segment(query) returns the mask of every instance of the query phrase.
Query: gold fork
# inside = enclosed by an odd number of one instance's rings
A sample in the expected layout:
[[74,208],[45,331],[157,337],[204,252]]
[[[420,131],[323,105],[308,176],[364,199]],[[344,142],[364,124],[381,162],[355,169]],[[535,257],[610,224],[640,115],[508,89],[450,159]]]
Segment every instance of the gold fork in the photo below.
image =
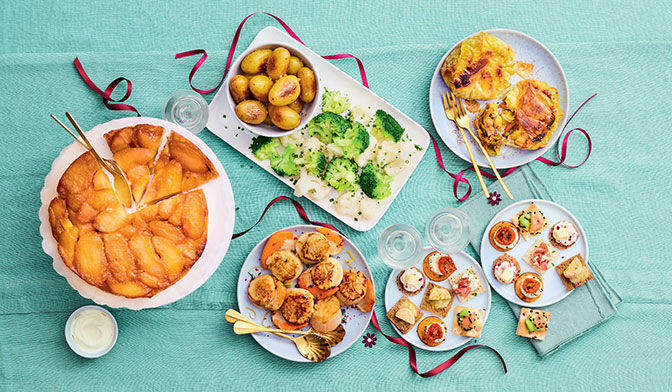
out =
[[463,101],[460,97],[454,96],[451,91],[449,98],[451,108],[454,110],[457,119],[456,123],[458,126],[467,130],[471,136],[476,142],[489,164],[490,168],[491,168],[508,197],[513,200],[514,197],[508,187],[503,180],[485,148],[478,137],[471,128],[471,122],[464,107]]
[[131,207],[132,203],[132,194],[129,182],[122,170],[114,160],[103,158],[97,153],[86,137],[82,129],[72,115],[68,112],[66,112],[66,116],[71,122],[77,133],[74,132],[52,113],[51,117],[73,137],[78,142],[91,153],[101,167],[111,173],[114,179],[114,186],[118,193],[121,200],[125,207]]
[[458,118],[457,109],[453,105],[449,105],[447,99],[452,101],[452,93],[449,89],[447,93],[442,94],[444,109],[447,118],[455,123],[460,133],[467,150],[475,171],[480,184],[486,197],[490,195],[472,151],[469,143],[464,132],[462,127],[458,124]]

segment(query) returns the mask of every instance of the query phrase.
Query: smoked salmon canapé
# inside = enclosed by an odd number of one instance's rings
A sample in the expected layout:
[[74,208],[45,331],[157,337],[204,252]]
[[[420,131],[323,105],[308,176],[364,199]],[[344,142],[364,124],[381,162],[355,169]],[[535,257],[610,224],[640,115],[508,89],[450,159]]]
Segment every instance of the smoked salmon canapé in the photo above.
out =
[[550,316],[550,312],[534,309],[526,308],[522,307],[516,333],[517,335],[538,340],[544,340],[548,327]]
[[532,267],[535,271],[541,275],[543,275],[547,270],[552,269],[560,256],[560,253],[556,250],[552,249],[549,245],[540,238],[538,238],[530,249],[522,257],[524,261]]
[[505,252],[514,248],[518,243],[520,238],[518,228],[511,222],[502,221],[494,224],[489,233],[489,242],[494,249],[501,252]]
[[512,222],[526,241],[535,236],[540,234],[544,229],[548,227],[548,221],[535,203],[531,203],[527,208],[519,212],[512,218]]
[[486,290],[474,267],[470,267],[458,274],[453,275],[449,280],[450,283],[455,294],[461,303],[467,302],[469,300],[476,297],[486,291]]
[[429,316],[421,321],[418,326],[417,331],[419,339],[428,346],[437,346],[445,341],[447,330],[446,326],[443,320],[435,316]]
[[472,337],[480,337],[482,329],[484,317],[484,310],[461,306],[456,306],[455,311],[455,315],[453,321],[453,334]]
[[449,255],[435,251],[426,256],[423,261],[423,270],[429,279],[437,282],[446,280],[446,279],[457,270],[452,259]]
[[533,302],[539,299],[543,292],[543,282],[542,277],[535,273],[529,272],[521,275],[516,281],[514,287],[517,296],[522,300],[526,302]]

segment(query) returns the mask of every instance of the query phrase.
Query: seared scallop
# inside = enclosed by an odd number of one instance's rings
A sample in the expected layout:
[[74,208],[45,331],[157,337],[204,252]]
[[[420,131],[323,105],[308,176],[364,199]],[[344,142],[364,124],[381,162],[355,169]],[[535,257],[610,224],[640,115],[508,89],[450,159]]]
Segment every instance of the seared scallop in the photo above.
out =
[[306,263],[312,264],[324,261],[328,258],[332,249],[331,243],[329,241],[323,234],[315,232],[311,232],[307,233],[303,233],[296,242],[296,252],[301,260]]
[[290,323],[300,325],[308,322],[314,313],[315,302],[314,297],[308,290],[297,288],[293,288],[291,289],[287,289],[285,300],[281,307],[282,316]]
[[296,279],[301,273],[303,269],[303,265],[293,252],[284,250],[274,252],[267,260],[266,263],[267,267],[277,279],[283,282],[290,282]]
[[367,280],[361,271],[351,270],[347,270],[343,272],[343,279],[339,286],[339,290],[336,295],[343,305],[351,305],[356,303],[364,297],[367,291]]
[[284,284],[272,276],[266,274],[262,274],[252,280],[248,288],[248,296],[251,302],[264,309],[275,310],[279,309],[284,301],[286,290]]
[[311,275],[313,283],[319,288],[323,290],[327,290],[338,286],[341,282],[343,278],[343,270],[340,261],[334,258],[330,258],[325,261],[319,263],[311,268]]
[[333,296],[317,301],[314,312],[311,319],[311,324],[314,329],[319,332],[330,332],[337,328],[340,324],[342,319],[342,315],[340,301],[334,296]]

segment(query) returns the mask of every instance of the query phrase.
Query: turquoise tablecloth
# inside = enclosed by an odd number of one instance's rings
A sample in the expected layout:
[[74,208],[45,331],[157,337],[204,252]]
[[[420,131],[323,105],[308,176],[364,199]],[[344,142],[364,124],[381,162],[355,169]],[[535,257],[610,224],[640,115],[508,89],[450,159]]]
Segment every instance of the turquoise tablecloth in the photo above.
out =
[[[2,3],[0,15],[0,111],[3,120],[0,159],[0,390],[76,390],[257,389],[336,388],[354,390],[388,389],[481,390],[515,389],[525,384],[527,389],[671,389],[672,274],[670,231],[670,136],[672,97],[672,8],[669,4],[633,1],[541,4],[535,0],[518,3],[460,1],[456,2],[363,4],[342,1],[243,5],[209,1],[181,1],[68,3],[54,1]],[[501,297],[494,296],[488,326],[480,342],[496,347],[509,363],[509,375],[504,375],[495,357],[487,351],[472,351],[444,375],[422,380],[409,370],[406,350],[380,338],[372,349],[358,343],[341,355],[320,365],[301,365],[283,361],[260,349],[250,337],[235,336],[220,310],[236,305],[234,281],[246,253],[271,230],[300,222],[289,205],[273,208],[258,229],[234,241],[220,268],[202,288],[178,303],[159,309],[143,311],[114,311],[120,326],[119,342],[110,354],[98,360],[83,360],[67,349],[62,328],[70,312],[85,302],[51,268],[51,260],[41,251],[38,227],[39,190],[54,158],[72,140],[49,119],[48,114],[71,110],[86,127],[126,115],[105,110],[98,98],[81,81],[70,63],[77,54],[94,80],[104,86],[116,76],[129,77],[135,88],[130,102],[148,116],[159,116],[164,97],[185,86],[192,59],[172,60],[174,52],[201,47],[212,53],[195,82],[205,88],[218,81],[231,35],[244,15],[264,9],[283,17],[317,53],[355,52],[365,63],[372,89],[434,133],[426,100],[431,72],[445,51],[459,39],[477,30],[500,27],[522,30],[542,41],[554,52],[567,73],[573,107],[596,91],[600,94],[574,121],[590,131],[595,146],[589,163],[575,171],[531,163],[557,201],[571,210],[582,222],[590,236],[591,258],[624,299],[618,316],[541,361],[528,342],[514,335],[516,321]],[[369,259],[380,293],[389,271],[376,257],[376,236],[388,223],[409,222],[421,229],[433,210],[458,204],[451,195],[452,180],[440,171],[430,151],[379,225],[367,234],[345,230]],[[271,198],[291,191],[206,130],[201,136],[222,160],[232,182],[237,206],[236,230],[248,227]],[[273,21],[257,16],[243,30],[241,45],[245,46],[259,30]],[[419,367],[423,371],[446,359],[448,354],[419,352]],[[467,165],[442,147],[447,167],[456,172]],[[312,219],[335,221],[307,200],[303,203]],[[572,139],[575,160],[586,146],[579,138]],[[344,59],[337,64],[354,76],[357,67]],[[383,315],[382,299],[375,309]]]

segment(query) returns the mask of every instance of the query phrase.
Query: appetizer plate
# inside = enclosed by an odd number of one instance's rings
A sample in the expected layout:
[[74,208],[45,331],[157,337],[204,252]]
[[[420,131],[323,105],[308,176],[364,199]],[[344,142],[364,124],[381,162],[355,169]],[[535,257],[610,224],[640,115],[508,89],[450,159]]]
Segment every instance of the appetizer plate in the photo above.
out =
[[[257,244],[249,254],[242,266],[238,281],[237,297],[240,313],[258,323],[276,329],[271,320],[272,312],[259,308],[248,299],[248,287],[251,280],[261,273],[268,272],[260,267],[260,259],[263,248],[272,233]],[[354,307],[342,307],[344,318],[343,326],[345,327],[346,333],[344,340],[331,348],[331,358],[348,349],[354,342],[358,340],[366,329],[372,317],[372,312],[363,313]],[[269,333],[256,333],[251,335],[263,348],[277,356],[289,360],[299,362],[311,362],[299,354],[293,342]],[[344,248],[339,254],[331,257],[339,259],[344,269],[350,268],[361,271],[367,278],[373,280],[372,274],[364,257],[354,244],[344,236]],[[287,230],[299,235],[304,232],[314,232],[318,226],[308,225],[296,225],[277,230]],[[303,328],[308,331],[310,326]]]
[[[518,202],[508,206],[501,211],[491,220],[486,229],[482,240],[480,253],[482,266],[488,281],[493,288],[505,299],[520,306],[538,308],[553,304],[563,299],[570,294],[555,270],[555,266],[575,255],[580,253],[585,261],[588,262],[588,242],[584,231],[579,221],[565,208],[555,203],[546,200],[536,199],[531,199]],[[541,277],[543,281],[543,291],[539,299],[530,303],[521,300],[515,293],[514,284],[503,284],[496,280],[493,274],[493,261],[505,253],[519,260],[521,274],[536,271],[521,258],[533,245],[538,238],[549,244],[552,251],[560,252],[560,256]],[[494,249],[489,241],[489,231],[497,222],[504,221],[510,222],[513,217],[533,202],[537,205],[548,221],[549,226],[538,235],[526,241],[522,236],[514,248],[506,252],[500,252]],[[580,236],[576,243],[568,249],[558,249],[550,245],[548,238],[550,228],[559,220],[565,220],[574,224]]]
[[147,117],[128,117],[97,125],[84,134],[99,154],[110,159],[112,155],[103,137],[104,134],[112,130],[140,124],[150,124],[165,127],[167,137],[172,130],[194,143],[208,158],[214,165],[220,176],[202,186],[208,206],[208,240],[201,256],[185,276],[166,289],[150,298],[127,298],[104,291],[87,283],[66,266],[57,250],[57,244],[52,234],[48,216],[48,207],[51,201],[57,194],[56,187],[63,173],[76,158],[86,151],[79,143],[75,142],[62,150],[59,156],[54,160],[51,170],[47,176],[40,196],[42,205],[39,211],[42,246],[45,252],[52,257],[54,270],[66,279],[70,285],[84,297],[92,300],[97,304],[117,308],[125,308],[136,310],[161,306],[178,300],[199,288],[215,271],[227,252],[232,235],[235,218],[235,209],[233,193],[228,177],[219,159],[203,141],[181,126],[159,119]]
[[[448,329],[445,341],[437,346],[428,346],[419,339],[417,331],[418,323],[404,336],[394,324],[389,323],[395,328],[396,332],[408,342],[421,349],[433,351],[447,351],[461,346],[470,341],[472,337],[452,334],[452,328],[456,306],[466,306],[484,310],[484,316],[483,325],[485,325],[491,306],[491,294],[490,287],[485,284],[485,275],[478,262],[464,251],[450,255],[457,269],[454,274],[459,273],[470,267],[474,267],[487,290],[478,296],[462,304],[457,297],[454,298],[448,315],[443,319]],[[396,280],[401,270],[394,269],[389,276],[385,291],[385,307],[387,312],[396,304],[403,295],[398,288]],[[407,296],[414,304],[420,307],[424,293],[427,288],[427,281],[452,290],[448,279],[441,282],[430,281],[425,275],[426,282],[421,292],[411,297]],[[436,250],[431,247],[426,247],[422,253],[422,257],[415,266],[422,271],[424,256]],[[429,316],[441,317],[422,309],[423,319]]]
[[[308,48],[303,48],[303,53],[314,64],[314,71],[322,87],[331,90],[337,90],[347,94],[352,106],[359,105],[373,110],[382,109],[392,115],[406,131],[404,137],[410,139],[407,143],[418,146],[418,149],[413,149],[413,153],[406,168],[396,176],[391,185],[392,194],[382,201],[377,215],[369,220],[359,219],[339,214],[329,199],[338,197],[338,193],[334,189],[331,194],[322,200],[313,202],[332,215],[354,229],[360,231],[367,231],[374,227],[387,210],[422,158],[429,144],[429,135],[425,129],[393,106],[351,77]],[[220,88],[210,105],[210,115],[206,127],[234,148],[291,188],[295,188],[291,178],[278,176],[271,168],[268,160],[261,162],[254,157],[250,150],[251,139],[255,136],[249,130],[242,128],[228,101],[229,90],[227,84]],[[260,32],[250,44],[250,48],[269,44],[291,46],[295,45],[297,41],[275,27],[267,27]]]
[[[517,31],[505,29],[493,29],[484,31],[503,40],[514,50],[516,61],[520,61],[534,65],[534,70],[526,77],[543,81],[557,89],[560,97],[560,106],[564,114],[552,137],[544,147],[536,150],[523,150],[509,146],[503,145],[498,156],[490,156],[497,168],[510,168],[525,164],[544,154],[558,139],[568,116],[569,104],[569,93],[568,86],[563,69],[553,54],[543,44],[526,34]],[[440,70],[447,56],[461,41],[453,46],[441,59],[436,68],[432,77],[429,94],[431,117],[438,134],[447,146],[458,156],[467,162],[471,162],[465,145],[454,123],[446,118],[441,95],[448,89],[441,75]],[[468,139],[475,156],[477,164],[482,167],[489,167],[488,163],[474,140],[467,134]],[[515,73],[510,80],[512,86],[523,79]],[[487,102],[500,102],[501,98],[488,101],[479,101],[481,107]],[[473,122],[475,113],[468,113]]]

